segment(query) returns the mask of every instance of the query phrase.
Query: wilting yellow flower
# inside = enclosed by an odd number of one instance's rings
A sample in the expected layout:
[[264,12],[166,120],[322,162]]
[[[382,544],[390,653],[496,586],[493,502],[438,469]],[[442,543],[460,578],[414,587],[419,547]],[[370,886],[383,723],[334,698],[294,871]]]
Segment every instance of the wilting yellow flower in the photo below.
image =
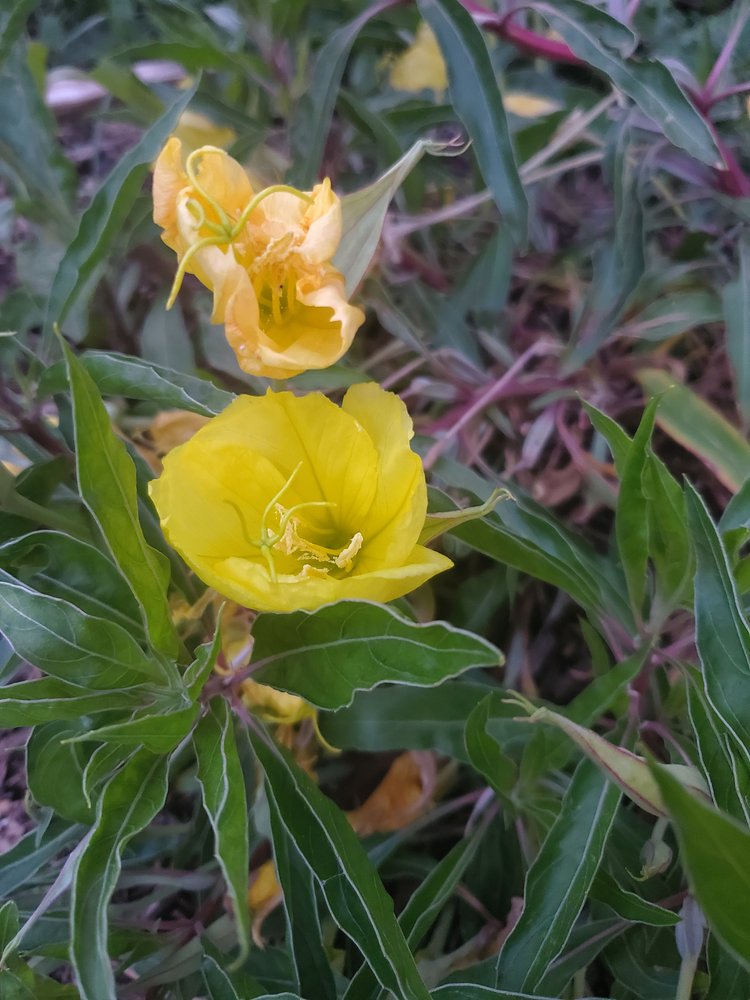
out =
[[245,606],[268,611],[310,610],[343,598],[388,601],[405,594],[452,565],[449,559],[417,543],[426,517],[426,484],[421,460],[408,446],[414,430],[405,407],[399,397],[371,383],[352,386],[340,408],[318,392],[299,398],[288,392],[239,397],[220,415],[165,458],[163,474],[149,486],[167,539],[202,579],[220,593]]
[[427,89],[435,91],[437,98],[441,97],[448,85],[447,70],[437,39],[427,23],[421,22],[412,45],[394,61],[390,75],[391,86],[396,89],[408,92],[417,92]]
[[242,369],[251,374],[275,378],[290,377],[305,370],[326,368],[344,355],[365,315],[347,302],[342,275],[330,263],[341,239],[341,203],[326,180],[307,193],[280,184],[255,193],[242,166],[220,149],[204,145],[184,159],[180,140],[172,137],[161,152],[153,174],[154,221],[163,228],[162,239],[180,258],[175,291],[184,272],[194,273],[214,294],[212,322],[225,324],[227,338]]

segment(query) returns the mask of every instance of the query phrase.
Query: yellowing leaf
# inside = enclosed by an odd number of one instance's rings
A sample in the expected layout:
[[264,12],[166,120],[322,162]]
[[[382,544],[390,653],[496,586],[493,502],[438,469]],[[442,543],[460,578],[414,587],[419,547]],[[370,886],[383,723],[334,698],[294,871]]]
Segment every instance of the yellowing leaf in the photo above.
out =
[[679,383],[674,376],[660,369],[643,369],[635,375],[647,395],[660,397],[656,418],[657,424],[672,438],[703,461],[726,487],[735,493],[750,474],[750,445],[740,431],[712,406],[686,386]]
[[254,942],[260,949],[266,945],[261,933],[263,921],[281,901],[283,896],[281,887],[278,882],[275,867],[273,860],[268,860],[252,872],[247,897],[248,906],[253,915],[251,934]]
[[417,92],[428,89],[435,91],[436,97],[441,98],[448,85],[446,66],[436,38],[431,29],[426,23],[422,21],[417,31],[414,43],[395,60],[391,69],[390,82],[394,89],[410,92]]
[[[614,745],[594,732],[544,707],[537,708],[520,695],[514,694],[507,701],[521,706],[531,713],[528,719],[517,721],[540,722],[553,725],[565,732],[601,770],[622,789],[624,793],[646,811],[656,816],[667,817],[667,812],[661,793],[645,759],[624,748]],[[672,764],[665,767],[688,790],[709,797],[708,788],[702,776],[694,766]]]
[[560,109],[560,103],[533,94],[522,92],[508,92],[503,95],[503,102],[506,110],[519,117],[533,119],[547,116]]
[[428,752],[415,751],[402,754],[393,763],[381,782],[361,806],[347,814],[351,824],[360,836],[389,832],[402,828],[418,818],[430,805],[437,776],[434,755]]

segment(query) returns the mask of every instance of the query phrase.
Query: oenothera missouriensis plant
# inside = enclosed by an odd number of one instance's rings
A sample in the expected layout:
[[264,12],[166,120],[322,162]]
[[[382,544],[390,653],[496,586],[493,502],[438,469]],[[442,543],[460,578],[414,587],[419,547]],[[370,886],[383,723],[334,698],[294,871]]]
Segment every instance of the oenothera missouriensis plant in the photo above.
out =
[[225,324],[226,335],[241,368],[250,374],[274,378],[290,377],[309,369],[327,368],[346,352],[365,315],[347,301],[342,275],[330,263],[340,243],[342,227],[341,203],[327,179],[307,193],[285,185],[274,185],[255,193],[243,167],[223,150],[208,145],[184,157],[180,140],[174,137],[167,142],[155,165],[153,189],[155,222],[163,228],[162,240],[177,253],[180,262],[169,303],[173,302],[185,273],[192,273],[214,293],[212,322]]

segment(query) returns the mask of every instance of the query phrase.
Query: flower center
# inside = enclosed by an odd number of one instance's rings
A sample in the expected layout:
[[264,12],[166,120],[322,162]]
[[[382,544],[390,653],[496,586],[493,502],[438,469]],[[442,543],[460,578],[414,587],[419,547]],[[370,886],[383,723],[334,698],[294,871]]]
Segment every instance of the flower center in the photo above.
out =
[[[335,528],[322,532],[306,522],[303,512],[312,508],[336,507],[335,503],[327,501],[306,501],[286,507],[280,501],[292,484],[303,465],[300,461],[282,487],[269,501],[261,518],[259,538],[250,537],[242,510],[234,501],[225,500],[237,512],[247,543],[259,549],[268,566],[270,578],[274,583],[278,581],[275,554],[295,559],[299,568],[297,576],[302,578],[317,575],[324,576],[330,574],[343,575],[350,572],[364,541],[362,533],[357,531],[343,544],[325,545],[313,536],[334,536]],[[274,529],[268,525],[271,519],[276,523]],[[337,541],[332,537],[328,541]]]

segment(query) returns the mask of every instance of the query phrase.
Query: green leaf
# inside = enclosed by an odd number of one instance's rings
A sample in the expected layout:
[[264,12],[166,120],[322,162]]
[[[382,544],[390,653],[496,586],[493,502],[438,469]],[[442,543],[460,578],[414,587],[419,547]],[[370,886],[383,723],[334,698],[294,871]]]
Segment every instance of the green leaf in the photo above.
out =
[[493,717],[488,725],[488,730],[505,747],[512,734],[519,743],[528,742],[533,734],[527,728],[511,721],[518,713],[514,707],[501,704],[504,690],[461,681],[451,681],[435,688],[419,689],[401,686],[364,692],[356,695],[350,707],[322,716],[320,722],[323,735],[335,747],[368,750],[432,749],[470,764],[464,740],[466,719],[489,692],[494,691]]
[[[459,841],[432,869],[412,895],[399,917],[399,925],[413,951],[417,948],[420,942],[450,898],[468,866],[474,858],[484,831],[479,829],[474,834]],[[375,977],[368,965],[363,964],[352,978],[342,1000],[377,1000],[380,995]]]
[[566,985],[580,969],[586,968],[608,944],[624,933],[632,925],[627,921],[613,917],[578,923],[572,932],[564,950],[551,966],[538,988],[545,993],[555,996],[563,996]]
[[83,792],[84,753],[81,747],[65,741],[80,732],[80,726],[67,722],[51,722],[36,728],[32,733],[27,746],[27,766],[28,788],[36,802],[50,807],[61,816],[73,822],[88,823],[92,820],[92,812]]
[[708,991],[705,996],[705,1000],[727,1000],[732,997],[750,996],[750,970],[737,960],[721,946],[714,936],[710,934],[706,949],[708,967],[710,975],[710,982]]
[[692,670],[688,676],[687,689],[689,716],[703,772],[707,780],[712,799],[719,809],[750,825],[750,769],[747,762],[728,733],[723,719],[714,709],[706,697],[700,680],[694,677]]
[[8,897],[30,880],[45,864],[58,856],[73,841],[79,841],[86,828],[54,817],[44,830],[33,829],[18,841],[11,849],[0,855],[0,897]]
[[737,399],[746,427],[750,419],[750,237],[745,233],[739,243],[739,272],[736,278],[723,287],[722,298],[726,328],[726,344],[734,375]]
[[264,988],[245,974],[231,973],[219,963],[218,956],[214,958],[211,954],[203,955],[201,963],[201,971],[205,985],[208,991],[209,1000],[253,1000],[267,995]]
[[536,994],[532,995],[527,992],[522,993],[469,983],[463,983],[459,982],[441,986],[431,992],[430,996],[435,1000],[494,1000],[534,1000],[553,1000],[553,998]]
[[622,888],[613,876],[600,868],[593,884],[591,893],[592,897],[608,906],[625,920],[643,923],[653,926],[674,926],[680,923],[680,917],[675,913],[663,907],[644,899],[635,893]]
[[534,990],[562,950],[583,907],[600,864],[620,798],[620,791],[588,761],[582,761],[577,768],[558,815],[527,875],[524,896],[524,910],[501,950],[496,969],[496,984],[505,989]]
[[170,657],[177,652],[177,639],[171,619],[167,597],[169,567],[165,558],[146,543],[138,517],[138,505],[135,468],[124,444],[115,435],[106,409],[92,379],[66,345],[64,349],[73,400],[77,471],[81,495],[101,531],[114,558],[138,600],[149,635],[154,647]]
[[100,691],[131,687],[149,680],[163,683],[164,674],[159,662],[152,657],[147,656],[124,629],[106,619],[92,618],[62,599],[46,596],[21,585],[3,574],[0,578],[0,629],[6,636],[19,656],[53,676],[65,681]]
[[335,709],[351,704],[355,692],[369,689],[386,682],[430,687],[471,668],[500,665],[502,654],[486,640],[445,623],[416,624],[403,617],[391,608],[365,601],[342,601],[313,612],[299,612],[281,615],[260,614],[253,628],[255,661],[259,666],[253,677],[260,682],[297,694],[320,708]]
[[249,949],[250,925],[247,897],[249,863],[247,806],[244,781],[233,730],[233,718],[226,698],[212,699],[208,711],[199,722],[192,737],[198,766],[197,779],[201,787],[203,804],[214,834],[214,853],[221,867],[232,903],[239,948],[238,963],[245,959]]
[[653,770],[677,834],[681,858],[690,878],[693,891],[714,933],[737,958],[750,968],[750,830],[689,793],[661,767],[654,766]]
[[198,87],[199,79],[191,87],[180,94],[164,114],[120,160],[99,189],[82,215],[76,235],[66,251],[55,276],[47,307],[47,322],[62,324],[97,265],[106,258],[119,234],[138,195],[151,166]]
[[658,425],[676,441],[694,454],[734,493],[750,475],[750,445],[736,428],[729,424],[721,414],[686,386],[676,383],[671,375],[661,369],[641,369],[635,375],[647,395],[661,397],[656,419]]
[[507,226],[518,244],[526,243],[528,223],[528,205],[518,170],[499,87],[483,35],[472,17],[458,0],[418,0],[419,10],[436,35],[447,66],[451,101],[472,142],[482,175]]
[[669,140],[706,164],[714,167],[719,160],[718,149],[708,125],[684,93],[667,67],[657,59],[643,59],[627,58],[635,43],[635,38],[624,24],[584,0],[555,0],[555,4],[541,3],[535,7],[580,59],[604,73],[614,85],[633,100],[642,112],[654,121]]
[[304,188],[311,187],[318,175],[341,81],[352,46],[363,27],[374,17],[390,6],[389,0],[377,0],[351,21],[345,24],[333,33],[317,54],[311,80],[293,118],[291,139],[293,155],[289,182],[295,186]]
[[55,131],[52,117],[45,107],[26,59],[26,48],[19,44],[7,59],[0,78],[0,106],[14,111],[0,116],[0,155],[14,182],[23,193],[29,215],[52,221],[58,234],[67,240],[73,221],[68,201],[72,191],[74,172],[68,160],[63,156],[55,139]]
[[406,177],[426,152],[437,156],[448,148],[446,144],[420,139],[388,170],[372,184],[344,196],[341,201],[342,213],[342,237],[332,263],[344,275],[347,294],[352,295],[365,275],[377,249],[388,206]]
[[22,682],[0,687],[0,728],[13,728],[34,725],[62,719],[78,719],[86,715],[111,709],[113,705],[125,710],[155,696],[153,690],[135,687],[106,690],[87,691],[76,684],[70,683],[51,677]]
[[195,652],[195,659],[186,669],[183,676],[183,681],[190,699],[196,701],[213,670],[222,645],[221,622],[223,606],[217,617],[213,639],[209,642],[199,646]]
[[649,550],[649,535],[648,502],[643,481],[656,412],[656,402],[652,401],[646,410],[630,447],[622,472],[615,521],[615,527],[618,547],[622,560],[634,615],[639,619],[642,612],[646,587]]
[[[514,498],[501,503],[492,514],[454,529],[455,536],[489,557],[560,588],[595,616],[602,614],[614,615],[624,624],[633,620],[624,593],[624,581],[611,561],[601,556],[583,539],[577,536],[541,506],[526,498],[516,495],[514,490]],[[441,459],[437,467],[440,473],[451,485],[468,489],[482,500],[491,496],[492,486],[466,470],[458,470],[454,463]],[[439,509],[446,504],[435,490],[430,490],[430,505]]]
[[169,710],[167,705],[161,711],[147,710],[134,713],[131,718],[78,734],[72,741],[76,744],[93,740],[116,744],[121,746],[135,748],[141,745],[154,753],[163,754],[168,753],[176,747],[192,729],[200,711],[200,705],[190,705]]
[[268,793],[275,803],[282,823],[315,877],[336,923],[355,943],[382,986],[404,1000],[427,1000],[429,994],[418,972],[407,943],[394,915],[393,904],[372,867],[360,842],[345,817],[288,755],[268,737],[251,731],[251,741],[265,774]]
[[750,629],[744,615],[729,561],[718,532],[700,496],[689,484],[685,490],[692,537],[697,557],[695,590],[696,643],[701,664],[706,697],[736,741],[736,747],[750,764]]
[[107,947],[108,905],[120,872],[122,852],[129,841],[150,823],[163,806],[167,791],[168,757],[156,757],[147,750],[142,749],[137,751],[110,780],[99,800],[96,822],[85,842],[74,868],[71,902],[71,956],[82,1000],[116,1000],[115,983]]
[[322,943],[322,935],[312,873],[284,826],[279,815],[275,800],[271,797],[269,803],[274,858],[280,884],[283,891],[283,902],[286,915],[287,933],[286,942],[294,960],[300,996],[314,996],[323,1000],[336,1000],[337,992],[330,964]]
[[630,128],[626,125],[618,130],[612,165],[614,193],[614,236],[595,252],[593,259],[593,280],[574,330],[563,371],[573,371],[586,361],[606,342],[627,306],[645,271],[644,214],[640,186],[640,146],[632,142]]
[[35,589],[66,600],[91,616],[109,619],[137,636],[142,635],[142,623],[137,603],[125,580],[109,558],[91,544],[58,532],[41,530],[11,540],[0,547],[0,566]]
[[617,334],[651,342],[660,342],[693,330],[699,326],[723,321],[721,301],[717,295],[712,292],[700,290],[679,290],[662,295],[628,320],[619,330]]
[[467,753],[475,770],[484,777],[500,798],[508,805],[517,778],[517,768],[515,762],[504,753],[497,742],[486,730],[490,721],[494,698],[488,694],[467,717],[465,736]]
[[[183,409],[210,417],[219,413],[234,399],[234,395],[205,379],[181,373],[154,363],[116,353],[96,351],[88,351],[79,358],[80,363],[93,380],[102,396],[121,396],[133,399],[142,399],[157,403],[160,407]],[[64,364],[57,364],[44,371],[38,393],[43,396],[64,391],[67,381]]]

